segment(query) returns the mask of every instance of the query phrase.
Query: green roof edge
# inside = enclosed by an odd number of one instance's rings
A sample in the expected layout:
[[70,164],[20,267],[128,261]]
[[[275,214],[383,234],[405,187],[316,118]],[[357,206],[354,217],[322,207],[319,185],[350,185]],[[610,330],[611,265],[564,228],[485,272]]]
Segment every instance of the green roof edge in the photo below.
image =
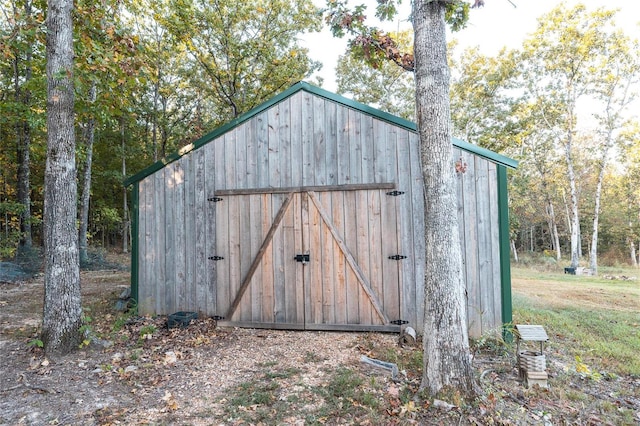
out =
[[[417,131],[417,126],[413,122],[339,95],[305,82],[297,82],[284,91],[247,112],[201,137],[197,140],[124,180],[124,187],[139,181],[194,150],[200,147],[274,105],[301,90],[314,94],[373,116],[379,119],[405,128],[412,131]],[[512,168],[517,168],[518,162],[512,159],[484,148],[469,143],[457,138],[452,138],[452,145],[464,150],[488,159],[499,164]]]

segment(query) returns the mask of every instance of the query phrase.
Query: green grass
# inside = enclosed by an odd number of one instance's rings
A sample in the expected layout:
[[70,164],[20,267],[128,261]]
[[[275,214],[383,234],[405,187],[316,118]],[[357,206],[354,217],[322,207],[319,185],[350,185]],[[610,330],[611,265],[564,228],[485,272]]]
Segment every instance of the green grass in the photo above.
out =
[[[618,309],[618,302],[628,297],[637,297],[639,289],[638,281],[613,281],[602,278],[606,273],[601,270],[601,277],[591,277],[567,275],[559,273],[539,272],[529,269],[514,268],[514,279],[530,281],[532,287],[544,281],[547,285],[555,285],[564,299],[561,304],[554,300],[535,298],[530,296],[536,289],[521,291],[513,290],[514,323],[540,324],[544,326],[550,338],[550,348],[567,353],[573,357],[578,356],[587,364],[599,370],[609,373],[640,376],[640,329],[640,308],[634,311],[627,306],[633,306],[633,299],[625,300],[627,308]],[[588,306],[587,302],[594,299],[598,302],[598,307]]]

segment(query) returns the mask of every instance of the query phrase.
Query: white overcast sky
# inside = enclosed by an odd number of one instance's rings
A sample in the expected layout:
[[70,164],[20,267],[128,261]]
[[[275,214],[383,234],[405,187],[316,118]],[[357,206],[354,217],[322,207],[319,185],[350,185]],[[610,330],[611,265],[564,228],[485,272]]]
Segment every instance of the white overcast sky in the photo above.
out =
[[[468,28],[449,36],[458,39],[460,51],[467,47],[479,46],[480,51],[487,55],[495,55],[502,47],[519,48],[526,36],[535,30],[538,18],[562,2],[555,0],[496,0],[485,0],[485,7],[478,9],[472,9]],[[335,67],[338,56],[344,53],[346,45],[344,40],[334,39],[326,28],[321,33],[311,34],[304,37],[313,59],[320,61],[325,65],[318,75],[324,78],[323,88],[332,91],[336,91],[335,74]],[[602,7],[609,9],[621,9],[614,20],[618,26],[624,29],[625,33],[632,38],[640,39],[640,0],[567,0],[563,2],[569,7],[582,2],[590,12]],[[411,0],[402,0],[404,13],[396,23],[385,25],[385,30],[390,31],[410,27],[406,19]],[[351,0],[351,4],[375,4],[375,0]],[[325,0],[313,0],[320,8],[325,5]],[[372,8],[369,16],[375,16]]]

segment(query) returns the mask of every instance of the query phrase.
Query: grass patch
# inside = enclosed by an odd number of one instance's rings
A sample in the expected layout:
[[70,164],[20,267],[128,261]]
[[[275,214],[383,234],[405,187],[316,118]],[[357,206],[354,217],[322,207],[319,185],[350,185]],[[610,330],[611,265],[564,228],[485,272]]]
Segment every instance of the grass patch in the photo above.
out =
[[[514,323],[539,324],[544,326],[550,338],[549,349],[567,353],[573,358],[578,357],[586,364],[609,373],[640,376],[640,359],[637,355],[640,351],[640,313],[632,308],[640,292],[637,282],[629,281],[613,281],[598,277],[591,277],[544,273],[515,268],[514,273],[514,281],[518,283],[513,292]],[[549,297],[541,283],[547,283],[548,287],[557,293],[559,301]]]

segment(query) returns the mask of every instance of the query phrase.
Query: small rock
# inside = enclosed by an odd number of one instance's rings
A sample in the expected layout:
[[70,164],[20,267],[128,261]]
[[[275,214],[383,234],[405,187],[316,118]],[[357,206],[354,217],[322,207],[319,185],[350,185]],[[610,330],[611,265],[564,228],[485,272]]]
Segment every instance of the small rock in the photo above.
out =
[[437,399],[433,401],[433,406],[437,408],[439,408],[445,411],[449,411],[457,407],[454,405],[441,400]]
[[174,351],[170,351],[165,353],[165,357],[164,362],[165,365],[171,365],[176,363],[177,361],[177,356]]
[[134,372],[138,370],[138,367],[133,365],[130,365],[126,367],[124,371],[126,373],[130,373]]

